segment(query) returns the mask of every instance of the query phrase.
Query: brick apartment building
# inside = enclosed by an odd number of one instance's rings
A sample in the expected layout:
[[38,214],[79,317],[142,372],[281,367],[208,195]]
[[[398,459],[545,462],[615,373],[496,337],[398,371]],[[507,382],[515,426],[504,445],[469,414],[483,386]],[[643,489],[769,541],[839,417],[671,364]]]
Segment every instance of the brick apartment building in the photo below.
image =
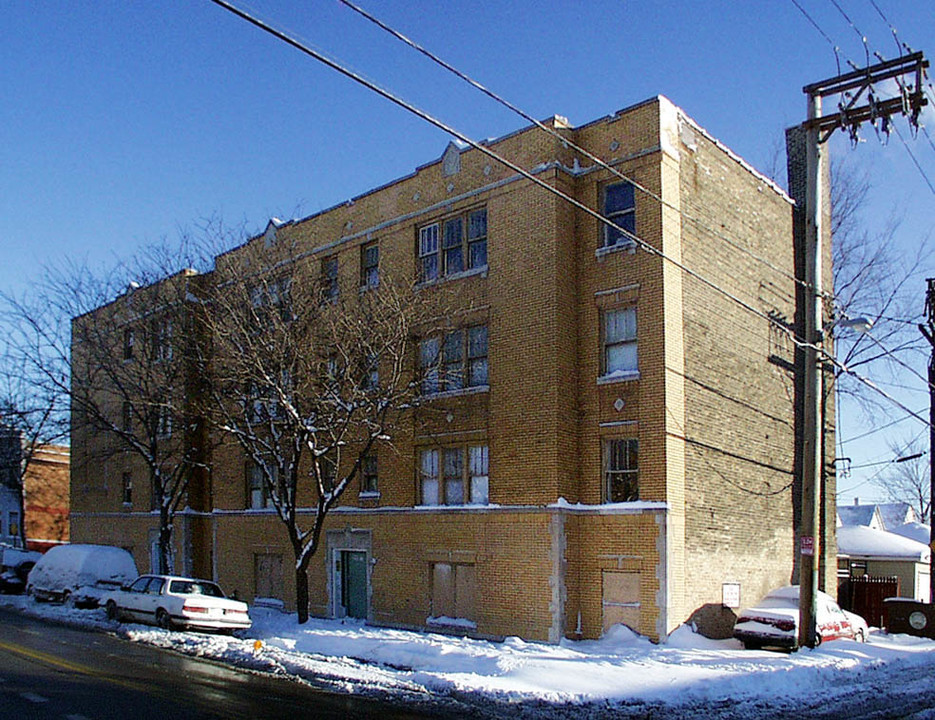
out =
[[[266,233],[218,258],[218,267],[232,268],[251,245],[288,237],[323,274],[365,284],[387,271],[451,290],[459,305],[453,332],[435,342],[456,348],[464,382],[430,388],[428,401],[444,409],[384,449],[329,517],[322,548],[310,564],[310,611],[320,616],[358,616],[372,623],[554,641],[564,637],[596,637],[617,621],[660,639],[703,607],[752,603],[768,590],[793,580],[797,491],[794,479],[797,353],[781,326],[795,323],[794,202],[665,99],[658,97],[576,128],[556,116],[549,125],[663,199],[648,196],[538,128],[527,128],[488,143],[492,149],[638,236],[671,260],[660,257],[474,149],[449,145],[442,157],[395,181],[306,219],[270,224]],[[210,448],[209,472],[193,478],[186,507],[175,520],[176,569],[215,578],[242,597],[293,598],[292,554],[280,523],[267,507],[235,445],[221,443]],[[96,438],[75,433],[73,437],[72,538],[130,547],[141,569],[148,568],[157,518],[126,487],[143,474],[127,459],[95,453]],[[205,287],[216,280],[211,274],[172,280]],[[751,313],[706,280],[762,313]],[[824,568],[834,588],[834,561]]]
[[30,549],[43,551],[52,546],[69,541],[69,447],[49,444],[40,445],[30,451],[23,480],[24,490],[22,499],[19,490],[19,475],[23,468],[24,456],[21,433],[8,427],[0,427],[0,542],[16,546],[22,546],[22,523],[25,523],[26,546]]

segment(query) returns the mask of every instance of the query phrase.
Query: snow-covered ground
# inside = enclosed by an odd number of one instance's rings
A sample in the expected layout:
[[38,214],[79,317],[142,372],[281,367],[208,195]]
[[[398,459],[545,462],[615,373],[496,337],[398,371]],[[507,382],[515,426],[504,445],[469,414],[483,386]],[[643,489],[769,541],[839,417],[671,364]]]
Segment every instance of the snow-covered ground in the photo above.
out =
[[251,609],[255,627],[238,637],[167,631],[134,624],[118,625],[107,620],[102,610],[76,610],[13,596],[0,597],[0,604],[29,614],[123,634],[132,640],[341,690],[439,704],[439,711],[459,707],[478,717],[664,717],[852,717],[907,717],[935,719],[935,641],[874,631],[866,644],[840,640],[794,654],[745,650],[734,640],[711,641],[682,626],[663,645],[656,645],[620,626],[600,641],[566,641],[556,646],[511,638],[499,643],[425,633],[376,628],[359,623],[312,619],[300,627],[293,616],[262,608]]

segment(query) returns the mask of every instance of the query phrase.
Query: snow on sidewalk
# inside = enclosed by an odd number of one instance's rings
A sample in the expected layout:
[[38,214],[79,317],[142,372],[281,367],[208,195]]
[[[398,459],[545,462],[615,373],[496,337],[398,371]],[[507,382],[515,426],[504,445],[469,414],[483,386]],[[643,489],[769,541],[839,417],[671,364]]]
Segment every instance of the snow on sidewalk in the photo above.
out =
[[[891,677],[894,688],[909,674],[935,676],[935,641],[873,631],[868,644],[837,640],[815,649],[791,653],[743,650],[736,640],[710,641],[682,626],[663,645],[656,645],[620,625],[599,641],[564,641],[558,645],[527,642],[514,637],[500,643],[428,633],[376,628],[359,622],[313,619],[300,627],[293,616],[272,609],[252,608],[253,629],[238,637],[167,631],[134,624],[123,625],[121,631],[129,639],[256,670],[324,682],[353,692],[426,693],[484,698],[497,703],[533,703],[627,705],[643,703],[681,707],[734,700],[794,701],[850,693],[872,672],[877,683]],[[99,610],[78,610],[35,602],[22,597],[2,597],[0,604],[34,615],[107,630],[118,628]]]

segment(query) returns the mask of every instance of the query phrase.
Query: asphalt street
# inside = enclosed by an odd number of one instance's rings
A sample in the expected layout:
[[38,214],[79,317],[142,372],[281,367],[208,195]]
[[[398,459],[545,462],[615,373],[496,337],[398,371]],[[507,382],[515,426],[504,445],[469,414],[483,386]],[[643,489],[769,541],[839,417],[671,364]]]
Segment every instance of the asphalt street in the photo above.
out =
[[14,612],[0,611],[0,717],[30,720],[144,720],[224,718],[276,719],[378,717],[387,719],[442,716],[426,708],[402,707],[377,700],[318,690],[297,682],[266,675],[245,672],[121,639],[101,632],[83,630],[31,619]]

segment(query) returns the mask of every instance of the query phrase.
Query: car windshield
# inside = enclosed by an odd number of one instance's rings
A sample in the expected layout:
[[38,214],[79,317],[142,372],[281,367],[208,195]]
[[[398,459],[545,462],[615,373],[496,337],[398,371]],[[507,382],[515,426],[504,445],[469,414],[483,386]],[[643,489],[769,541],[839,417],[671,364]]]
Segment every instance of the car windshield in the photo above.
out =
[[170,592],[177,594],[202,595],[223,598],[224,595],[219,586],[211,582],[201,581],[173,580],[170,585]]

